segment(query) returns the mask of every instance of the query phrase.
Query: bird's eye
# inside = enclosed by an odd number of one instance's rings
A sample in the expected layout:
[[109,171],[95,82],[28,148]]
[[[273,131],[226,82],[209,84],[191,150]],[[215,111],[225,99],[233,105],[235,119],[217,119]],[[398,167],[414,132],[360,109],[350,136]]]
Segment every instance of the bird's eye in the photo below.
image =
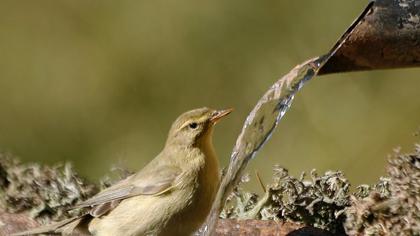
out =
[[192,129],[196,129],[198,126],[199,125],[195,122],[191,123],[190,122],[189,127]]

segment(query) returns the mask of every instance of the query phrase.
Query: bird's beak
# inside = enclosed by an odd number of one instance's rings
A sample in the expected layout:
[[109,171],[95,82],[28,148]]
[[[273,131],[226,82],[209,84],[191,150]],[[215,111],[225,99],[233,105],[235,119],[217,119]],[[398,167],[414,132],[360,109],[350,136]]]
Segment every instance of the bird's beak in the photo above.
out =
[[228,108],[230,109],[227,109],[215,111],[210,119],[210,120],[212,123],[216,123],[223,117],[229,114],[233,111],[233,108]]

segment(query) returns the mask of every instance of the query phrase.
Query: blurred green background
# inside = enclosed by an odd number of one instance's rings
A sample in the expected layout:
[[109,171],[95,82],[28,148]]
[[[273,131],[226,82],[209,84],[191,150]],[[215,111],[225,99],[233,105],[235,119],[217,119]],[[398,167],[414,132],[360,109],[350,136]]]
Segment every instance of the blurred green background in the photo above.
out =
[[[61,1],[57,0],[27,1],[1,0],[0,5],[0,148],[18,155],[25,161],[48,163],[71,161],[82,175],[94,180],[106,174],[112,164],[119,163],[133,169],[139,169],[155,156],[161,149],[172,121],[181,113],[190,109],[203,106],[218,108],[234,107],[236,112],[219,124],[215,133],[215,145],[223,165],[227,164],[231,150],[245,118],[258,99],[275,80],[306,59],[326,53],[366,5],[367,1],[334,1],[326,0],[310,1],[238,0],[226,1],[162,0],[144,1]],[[287,114],[270,141],[247,169],[252,173],[257,169],[268,183],[273,165],[279,163],[295,174],[315,168],[321,171],[339,169],[344,171],[353,184],[372,183],[384,172],[387,157],[397,145],[409,152],[417,138],[412,135],[420,124],[420,69],[404,69],[322,76],[311,81],[296,98],[291,110]]]

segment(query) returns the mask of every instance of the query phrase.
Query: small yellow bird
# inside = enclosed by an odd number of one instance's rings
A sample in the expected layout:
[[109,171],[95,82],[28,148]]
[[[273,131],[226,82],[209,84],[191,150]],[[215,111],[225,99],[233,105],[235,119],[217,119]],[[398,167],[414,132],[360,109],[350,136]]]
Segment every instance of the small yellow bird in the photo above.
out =
[[139,172],[128,177],[76,206],[76,208],[85,208],[90,211],[84,215],[24,232],[18,233],[13,235],[29,235],[52,232],[67,235],[124,236],[157,235],[183,236],[190,235],[197,230],[207,217],[219,185],[219,166],[212,142],[213,127],[219,119],[229,114],[233,109],[215,110],[207,108],[199,108],[185,113],[178,117],[171,127],[166,143],[160,154],[156,157]]

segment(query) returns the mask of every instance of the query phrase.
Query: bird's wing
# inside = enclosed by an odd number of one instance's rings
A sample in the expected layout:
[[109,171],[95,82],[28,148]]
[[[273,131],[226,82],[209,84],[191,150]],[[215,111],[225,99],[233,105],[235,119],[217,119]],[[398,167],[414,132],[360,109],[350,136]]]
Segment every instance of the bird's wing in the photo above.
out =
[[175,167],[166,165],[161,165],[158,163],[154,163],[158,165],[148,165],[139,173],[132,175],[112,186],[102,191],[86,201],[79,204],[75,208],[91,207],[90,212],[87,214],[77,217],[72,218],[45,226],[23,232],[13,234],[13,236],[19,236],[46,233],[62,233],[71,232],[87,217],[99,217],[107,213],[118,205],[121,200],[131,197],[141,195],[159,195],[171,190],[172,187],[176,185],[177,181],[177,177],[181,174],[181,170]]
[[[115,207],[115,203],[127,198],[140,195],[158,195],[168,191],[176,184],[177,177],[181,174],[181,170],[177,167],[165,165],[148,165],[140,172],[130,176],[114,185],[106,189],[89,199],[77,205],[75,208],[92,207],[98,206],[103,204]],[[103,210],[99,211],[103,213]],[[102,207],[109,208],[104,206]]]

